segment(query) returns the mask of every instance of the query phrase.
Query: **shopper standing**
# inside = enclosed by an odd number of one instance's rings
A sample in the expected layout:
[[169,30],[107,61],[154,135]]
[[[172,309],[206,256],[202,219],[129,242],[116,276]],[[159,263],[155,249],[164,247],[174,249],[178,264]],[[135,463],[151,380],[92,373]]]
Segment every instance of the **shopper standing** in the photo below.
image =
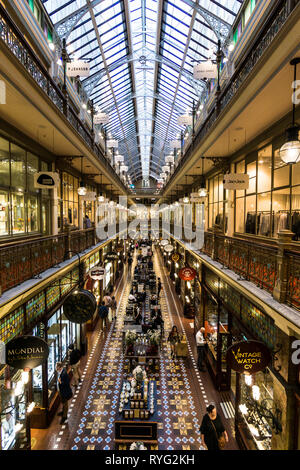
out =
[[176,324],[172,328],[171,332],[169,333],[168,340],[170,342],[171,350],[171,356],[173,359],[176,355],[176,345],[180,340],[180,339]]
[[64,424],[67,420],[68,406],[68,400],[70,400],[73,394],[70,384],[70,380],[67,371],[63,366],[61,362],[56,363],[57,379],[57,386],[60,396],[62,404],[62,411],[57,414],[61,417],[60,424]]
[[116,317],[117,303],[115,297],[116,296],[112,296],[111,300],[111,304],[110,306],[112,313],[112,319],[113,321]]
[[100,320],[100,330],[103,331],[104,329],[104,323],[106,328],[107,326],[107,319],[109,311],[108,307],[105,304],[104,299],[100,307],[99,305],[98,312]]
[[77,387],[79,383],[80,381],[81,383],[81,375],[80,364],[81,354],[80,350],[74,347],[74,344],[71,344],[68,349],[70,354],[69,357],[69,364],[70,364],[74,380],[74,384],[76,388]]
[[197,366],[198,364],[198,369],[203,372],[206,370],[204,364],[205,351],[206,341],[204,335],[205,331],[205,327],[201,327],[197,333],[196,336],[196,340],[198,355]]
[[221,450],[228,441],[228,436],[220,417],[217,412],[215,404],[211,403],[206,409],[207,413],[204,415],[200,429],[202,445],[206,446],[208,450]]

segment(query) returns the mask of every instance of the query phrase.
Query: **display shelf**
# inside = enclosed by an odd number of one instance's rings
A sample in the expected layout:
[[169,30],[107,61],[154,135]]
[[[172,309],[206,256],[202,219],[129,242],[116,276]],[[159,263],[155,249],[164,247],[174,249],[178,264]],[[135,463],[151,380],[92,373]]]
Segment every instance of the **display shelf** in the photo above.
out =
[[[122,411],[117,414],[119,419],[127,420],[128,419],[132,421],[139,420],[147,420],[149,419],[154,420],[158,419],[157,412],[157,391],[156,380],[150,379],[147,383],[147,393],[145,397],[144,390],[145,382],[143,381],[142,385],[140,390],[136,390],[132,397],[130,397],[130,393],[128,390],[128,398],[125,398]],[[153,387],[153,401],[154,405],[153,412],[151,412],[151,387]],[[121,390],[123,390],[124,385],[130,386],[129,381],[123,381]],[[120,397],[119,408],[120,406],[121,399]]]

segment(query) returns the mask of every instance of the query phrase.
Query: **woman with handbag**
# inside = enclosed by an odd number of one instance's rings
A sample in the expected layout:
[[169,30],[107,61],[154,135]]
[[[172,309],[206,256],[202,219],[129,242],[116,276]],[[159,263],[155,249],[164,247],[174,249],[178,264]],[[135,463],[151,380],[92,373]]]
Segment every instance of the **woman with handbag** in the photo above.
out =
[[212,402],[206,409],[207,413],[204,415],[200,429],[202,445],[207,447],[207,450],[222,450],[228,441],[228,437],[227,433],[219,416],[216,409],[216,407]]

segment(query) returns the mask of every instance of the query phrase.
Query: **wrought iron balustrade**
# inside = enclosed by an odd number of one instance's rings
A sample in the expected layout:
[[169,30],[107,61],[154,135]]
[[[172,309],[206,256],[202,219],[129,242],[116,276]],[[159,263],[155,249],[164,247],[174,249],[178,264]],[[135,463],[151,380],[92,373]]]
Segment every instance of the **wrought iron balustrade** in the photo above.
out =
[[6,244],[0,247],[0,286],[1,292],[6,291],[25,281],[33,278],[39,275],[46,270],[62,262],[66,259],[66,252],[70,249],[75,252],[81,252],[91,247],[95,244],[95,228],[76,230],[38,239],[29,240]]

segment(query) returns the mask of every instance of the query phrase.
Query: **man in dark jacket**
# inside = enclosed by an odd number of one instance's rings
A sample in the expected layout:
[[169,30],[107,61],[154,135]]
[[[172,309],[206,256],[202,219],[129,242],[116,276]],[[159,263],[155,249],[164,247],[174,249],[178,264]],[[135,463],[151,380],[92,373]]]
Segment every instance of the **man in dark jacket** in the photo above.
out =
[[68,349],[69,349],[69,363],[71,367],[74,380],[74,384],[76,388],[77,387],[79,383],[80,381],[81,383],[81,377],[80,362],[81,354],[80,350],[74,347],[74,344],[71,344]]
[[63,408],[62,407],[62,412],[58,413],[59,416],[61,416],[60,424],[64,424],[67,420],[68,406],[68,401],[72,396],[72,390],[70,384],[70,380],[67,371],[63,366],[61,362],[56,363],[57,379],[57,387],[60,395]]
[[100,319],[100,330],[103,330],[104,328],[104,322],[106,327],[107,325],[107,319],[109,311],[108,307],[106,306],[104,301],[103,300],[101,306],[99,306],[98,312]]

